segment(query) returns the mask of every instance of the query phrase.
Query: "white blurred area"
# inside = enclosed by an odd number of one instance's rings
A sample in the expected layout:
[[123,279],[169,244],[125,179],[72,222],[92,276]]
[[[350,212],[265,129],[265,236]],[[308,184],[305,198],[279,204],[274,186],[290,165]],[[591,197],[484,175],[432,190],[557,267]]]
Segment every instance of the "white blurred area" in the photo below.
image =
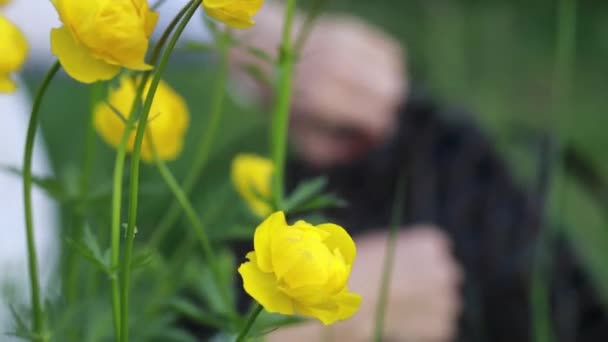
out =
[[[0,341],[19,341],[4,334],[13,330],[9,304],[19,307],[27,303],[30,291],[27,262],[23,206],[23,194],[21,177],[0,170],[0,173],[0,270]],[[41,74],[48,69],[55,59],[51,52],[49,38],[51,28],[61,26],[52,3],[47,0],[12,0],[12,2],[0,9],[0,13],[7,17],[20,28],[27,38],[30,47],[28,60],[25,69]],[[2,124],[0,128],[0,165],[21,169],[28,119],[31,108],[31,101],[34,89],[29,89],[20,81],[18,89],[14,94],[0,94],[0,116]],[[49,289],[50,283],[57,284],[56,270],[59,253],[58,248],[58,228],[59,218],[56,205],[41,191],[34,187],[33,200],[35,231],[40,273],[44,299],[57,294],[59,289]],[[34,154],[33,171],[36,176],[47,176],[52,174],[46,154],[42,136],[38,134]],[[154,37],[158,37],[174,16],[187,1],[170,0],[164,2],[159,9],[161,13]],[[192,20],[183,34],[182,41],[205,41],[209,39],[202,20]]]
[[[10,330],[12,319],[8,305],[14,305],[18,307],[26,302],[29,297],[29,283],[27,263],[22,184],[21,177],[2,170],[0,174],[0,227],[2,239],[0,239],[0,281],[2,288],[2,296],[0,300],[0,334]],[[18,92],[8,95],[0,93],[0,115],[2,122],[0,129],[0,165],[21,169],[28,117],[30,110],[30,99],[24,85],[20,82]],[[55,204],[42,192],[34,187],[33,198],[35,233],[40,268],[41,286],[47,290],[55,268],[58,254],[57,247],[57,229],[58,217]],[[38,135],[34,153],[33,174],[42,176],[49,175],[50,169],[40,134]],[[8,337],[2,336],[0,340],[11,341]],[[42,294],[47,295],[48,291],[44,290]]]

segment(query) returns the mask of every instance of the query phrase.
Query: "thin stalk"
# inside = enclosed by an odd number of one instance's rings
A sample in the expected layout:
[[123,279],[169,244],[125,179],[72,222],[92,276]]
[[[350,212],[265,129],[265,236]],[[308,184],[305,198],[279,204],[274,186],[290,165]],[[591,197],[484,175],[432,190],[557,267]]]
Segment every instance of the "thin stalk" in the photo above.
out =
[[277,209],[282,209],[284,198],[284,173],[286,159],[288,126],[292,92],[292,82],[294,62],[294,56],[291,41],[292,28],[295,14],[295,0],[287,0],[280,52],[278,70],[279,78],[276,91],[277,101],[272,116],[271,145],[272,158],[274,167],[273,187],[273,199]]
[[120,287],[118,274],[116,272],[119,265],[120,257],[120,229],[122,197],[122,183],[126,153],[126,148],[128,139],[133,128],[133,123],[135,115],[131,114],[125,128],[119,145],[117,148],[117,152],[115,160],[113,175],[112,205],[111,224],[111,265],[114,273],[111,277],[111,284],[112,306],[114,330],[117,338],[120,336]]
[[[533,328],[533,340],[537,342],[547,342],[555,340],[555,329],[551,321],[550,282],[552,264],[551,258],[554,248],[554,243],[559,232],[557,224],[546,223],[547,200],[545,205],[538,245],[535,258],[532,278],[531,297]],[[576,48],[575,44],[577,11],[576,0],[560,0],[558,5],[556,43],[554,62],[554,71],[552,95],[552,104],[550,112],[547,118],[547,125],[551,127],[551,123],[557,121],[558,115],[563,113],[564,108],[569,108],[570,86],[575,57]],[[553,166],[554,170],[563,166],[563,149],[569,139],[568,135],[558,137],[558,153]],[[559,185],[562,189],[559,205],[559,212],[564,212],[565,208],[567,180],[563,174]],[[566,134],[570,116],[565,116],[559,133]],[[557,171],[552,171],[548,177],[552,179]]]
[[[190,223],[193,227],[196,235],[200,243],[206,260],[210,266],[216,281],[216,285],[222,297],[223,302],[226,304],[226,309],[231,309],[228,291],[228,288],[221,283],[221,274],[216,261],[214,252],[205,228],[198,216],[186,193],[180,186],[176,179],[164,162],[158,157],[153,146],[154,160],[161,176],[171,190]],[[237,313],[230,313],[235,317]]]
[[387,238],[385,254],[378,303],[376,309],[374,335],[374,341],[379,342],[383,341],[383,334],[386,310],[388,300],[388,296],[394,261],[397,236],[399,227],[403,220],[403,212],[405,196],[405,172],[401,172],[397,185],[393,205],[390,231]]
[[316,20],[322,12],[329,0],[314,0],[310,6],[309,12],[305,21],[299,31],[295,41],[293,50],[295,55],[299,57],[300,54],[314,26]]
[[139,180],[139,167],[141,148],[147,122],[152,103],[163,72],[166,66],[170,56],[180,36],[188,23],[198,8],[200,0],[196,1],[192,0],[187,6],[189,6],[183,18],[178,25],[166,48],[163,53],[158,66],[150,83],[137,128],[137,132],[133,149],[131,163],[131,175],[129,197],[129,203],[126,245],[124,251],[124,256],[121,263],[121,309],[120,340],[123,342],[127,342],[129,338],[128,313],[130,275],[135,233],[135,226],[137,213]]
[[[190,202],[186,194],[164,162],[158,156],[154,151],[154,161],[163,179],[173,193],[180,206],[193,227],[197,237],[200,243],[205,257],[212,266],[217,264],[214,262],[214,253],[206,231],[193,206]],[[218,272],[213,272],[217,274]]]
[[60,64],[57,60],[50,68],[38,89],[35,97],[29,122],[27,131],[23,162],[23,187],[24,207],[28,260],[28,266],[30,281],[32,308],[32,329],[35,341],[48,341],[48,336],[45,335],[45,326],[43,314],[43,310],[40,297],[40,291],[37,256],[35,242],[32,201],[32,161],[36,132],[40,117],[40,109],[44,95],[45,95],[49,85],[60,68]]
[[[197,144],[198,148],[195,154],[195,158],[181,186],[187,197],[190,194],[197,181],[201,176],[209,158],[209,155],[219,127],[225,101],[225,90],[229,66],[228,54],[229,50],[228,39],[227,33],[222,33],[218,38],[217,42],[220,53],[220,64],[213,92],[209,120],[205,130],[201,136],[201,141]],[[148,242],[148,248],[154,249],[158,247],[162,242],[179,217],[182,208],[178,202],[173,202],[169,209],[161,219],[154,231]]]
[[[137,119],[137,113],[150,72],[145,72],[138,87],[120,143],[117,148],[117,152],[113,174],[112,208],[111,227],[111,265],[113,270],[117,270],[119,266],[120,256],[120,238],[122,195],[122,184],[126,154],[127,143]],[[121,321],[121,309],[120,286],[118,274],[115,272],[111,278],[111,288],[113,320],[116,338],[119,339],[121,335],[120,327]],[[164,31],[159,41],[156,45],[150,59],[150,63],[154,65],[158,58],[162,49],[169,38],[175,27],[189,8],[189,4],[184,6]]]
[[249,316],[245,324],[245,325],[237,337],[235,341],[236,342],[244,342],[249,332],[255,321],[263,309],[263,308],[260,304],[256,303],[256,305]]

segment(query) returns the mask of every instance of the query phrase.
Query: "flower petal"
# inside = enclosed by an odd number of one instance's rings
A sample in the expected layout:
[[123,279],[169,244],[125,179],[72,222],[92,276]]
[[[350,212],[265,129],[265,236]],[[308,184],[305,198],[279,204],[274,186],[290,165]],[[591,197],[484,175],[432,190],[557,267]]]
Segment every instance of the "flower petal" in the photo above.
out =
[[16,85],[14,81],[10,79],[9,75],[3,76],[0,75],[0,93],[8,93],[12,92],[16,89]]
[[325,303],[323,305],[313,306],[308,306],[304,304],[296,302],[295,305],[296,312],[302,315],[317,318],[325,325],[330,325],[339,321],[345,320],[349,318],[358,311],[361,301],[361,296],[357,294],[345,291],[344,291],[333,298],[331,302]]
[[272,261],[272,251],[271,253],[272,237],[279,231],[287,226],[284,213],[281,210],[272,214],[261,223],[256,229],[254,236],[254,249],[257,255],[257,263],[262,271],[267,272],[273,272]]
[[151,11],[147,1],[142,1],[139,5],[139,9],[140,15],[144,16],[144,29],[148,38],[151,36],[157,24],[159,16],[159,12]]
[[338,305],[339,309],[337,316],[337,320],[344,320],[348,319],[358,311],[361,303],[362,299],[361,295],[346,290],[335,297],[336,304]]
[[276,279],[272,273],[264,273],[258,266],[256,252],[249,252],[246,257],[251,261],[241,264],[238,270],[242,277],[245,291],[263,306],[269,312],[290,315],[294,315],[294,309],[292,300],[286,295],[279,290]]
[[344,228],[338,225],[330,223],[320,224],[315,227],[331,234],[330,236],[324,240],[325,245],[326,244],[330,251],[334,251],[337,247],[344,259],[347,264],[352,265],[356,256],[356,247],[354,241]]
[[76,42],[67,28],[63,26],[57,29],[52,29],[51,34],[51,45],[52,51],[58,58],[63,68],[70,76],[79,81],[85,83],[91,83],[101,80],[109,80],[118,74],[121,68],[118,66],[112,65],[91,56],[85,47]]
[[234,1],[236,0],[204,0],[202,4],[204,8],[217,8],[229,6],[233,6]]
[[243,11],[235,11],[224,8],[205,8],[208,15],[224,23],[233,28],[240,29],[245,29],[252,26],[256,23],[247,12]]

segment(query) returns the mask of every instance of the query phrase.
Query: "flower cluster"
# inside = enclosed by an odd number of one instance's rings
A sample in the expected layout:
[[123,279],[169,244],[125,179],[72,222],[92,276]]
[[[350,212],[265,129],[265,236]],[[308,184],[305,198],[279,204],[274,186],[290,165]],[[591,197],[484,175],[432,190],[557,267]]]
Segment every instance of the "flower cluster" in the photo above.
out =
[[146,0],[56,0],[54,3],[63,26],[51,31],[51,43],[52,51],[58,58],[65,71],[72,77],[80,82],[89,83],[101,80],[109,80],[116,76],[123,67],[134,70],[148,70],[152,67],[144,62],[144,58],[148,49],[150,36],[156,25],[159,13],[151,11]]
[[[161,160],[174,160],[180,153],[183,147],[184,136],[189,122],[189,113],[185,100],[164,82],[160,81],[152,105],[148,122],[146,128],[148,133],[142,143],[141,158],[145,161],[153,161],[155,150]],[[125,121],[130,112],[132,106],[137,95],[137,80],[129,77],[123,77],[118,88],[111,91],[106,102],[98,104],[94,111],[96,129],[105,142],[114,147],[119,146],[125,127]],[[135,139],[135,129],[130,135],[127,147],[129,151],[132,151]],[[149,90],[145,89],[143,98]],[[146,87],[148,89],[150,81]]]
[[238,270],[242,277],[246,292],[258,301],[267,311],[289,315],[298,314],[316,318],[326,325],[350,318],[359,308],[361,301],[360,295],[350,292],[347,283],[356,253],[356,248],[351,236],[341,227],[331,223],[314,226],[304,221],[299,221],[292,225],[287,224],[283,212],[277,212],[271,215],[256,228],[254,239],[254,251],[247,253],[248,262],[243,263]]
[[19,70],[25,62],[28,51],[28,46],[24,36],[18,28],[6,18],[0,14],[0,51],[2,51],[2,55],[0,57],[0,93],[13,92],[16,87],[15,82],[11,79],[10,74]]

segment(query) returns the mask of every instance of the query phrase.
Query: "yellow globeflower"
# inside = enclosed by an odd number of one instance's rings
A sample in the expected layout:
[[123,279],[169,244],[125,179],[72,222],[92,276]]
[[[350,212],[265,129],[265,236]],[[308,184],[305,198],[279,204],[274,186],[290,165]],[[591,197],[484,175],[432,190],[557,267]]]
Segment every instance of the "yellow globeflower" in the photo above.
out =
[[207,14],[212,17],[234,28],[241,29],[249,28],[255,24],[255,22],[252,18],[260,9],[263,3],[263,0],[203,0],[202,4]]
[[16,86],[14,82],[10,77],[10,74],[20,69],[25,61],[28,51],[27,43],[21,31],[7,19],[4,16],[0,15],[0,51],[3,51],[0,55],[0,92],[11,92],[15,90]]
[[[141,154],[142,160],[148,162],[153,161],[153,151],[150,144],[150,136],[154,147],[160,159],[167,160],[175,159],[182,151],[185,133],[189,123],[189,112],[184,99],[162,80],[157,89],[148,118],[147,133],[142,143]],[[107,103],[99,103],[94,110],[96,130],[106,143],[116,148],[120,143],[125,126],[124,116],[128,116],[137,90],[137,85],[130,77],[123,77],[118,88],[110,92]],[[132,151],[135,140],[136,130],[134,129],[130,136],[128,143],[128,151]],[[120,113],[123,117],[122,119],[116,112]]]
[[239,154],[232,160],[231,174],[232,180],[237,191],[245,200],[252,212],[261,217],[265,217],[272,212],[272,207],[263,199],[269,199],[271,196],[271,185],[273,170],[273,165],[270,160],[253,154]]
[[51,30],[51,45],[52,51],[58,58],[62,66],[69,75],[80,82],[91,83],[100,80],[109,80],[118,74],[122,67],[135,70],[148,70],[152,68],[144,60],[149,43],[149,38],[157,22],[158,13],[151,11],[146,0],[55,0],[54,3],[64,26]]
[[342,227],[330,223],[314,226],[301,220],[292,225],[287,225],[283,212],[275,212],[257,227],[254,236],[254,251],[247,253],[248,262],[242,263],[238,270],[243,279],[245,291],[270,312],[288,315],[297,314],[316,318],[326,325],[350,318],[360,308],[361,296],[349,291],[347,283],[356,253],[354,241]]

